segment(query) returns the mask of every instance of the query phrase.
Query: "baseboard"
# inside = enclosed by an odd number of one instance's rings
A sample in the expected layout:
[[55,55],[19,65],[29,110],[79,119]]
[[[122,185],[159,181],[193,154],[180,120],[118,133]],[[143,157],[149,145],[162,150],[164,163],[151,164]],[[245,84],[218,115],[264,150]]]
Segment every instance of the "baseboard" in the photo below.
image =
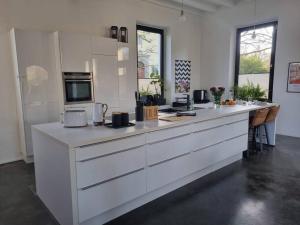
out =
[[13,159],[8,160],[4,160],[0,161],[0,165],[5,164],[12,163],[18,161],[23,160],[22,156],[18,156],[20,157],[17,157]]

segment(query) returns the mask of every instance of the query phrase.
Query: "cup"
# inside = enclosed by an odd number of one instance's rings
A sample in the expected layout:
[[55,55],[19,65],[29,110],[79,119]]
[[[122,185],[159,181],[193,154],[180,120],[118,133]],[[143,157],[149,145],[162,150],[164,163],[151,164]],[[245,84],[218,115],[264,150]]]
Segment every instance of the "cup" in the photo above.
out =
[[117,128],[122,126],[122,114],[119,112],[113,112],[112,115],[112,126],[113,128]]
[[121,115],[121,119],[122,123],[121,121],[122,126],[128,126],[129,122],[129,113],[126,112],[122,112]]

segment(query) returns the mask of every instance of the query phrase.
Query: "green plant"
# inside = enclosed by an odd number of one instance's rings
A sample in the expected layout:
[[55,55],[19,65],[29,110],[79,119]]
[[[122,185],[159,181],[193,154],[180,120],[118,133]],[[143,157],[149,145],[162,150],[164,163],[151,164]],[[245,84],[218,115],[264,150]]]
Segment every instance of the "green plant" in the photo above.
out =
[[266,91],[261,88],[259,84],[256,85],[256,86],[251,82],[248,81],[247,84],[246,84],[242,86],[235,86],[234,89],[235,97],[238,99],[246,101],[253,100],[260,100],[266,97]]
[[268,61],[263,59],[257,55],[241,55],[240,60],[240,71],[239,73],[240,75],[245,74],[261,74],[268,73],[269,71]]
[[155,91],[157,95],[159,93],[158,89],[160,86],[161,90],[164,86],[163,80],[161,79],[159,74],[153,73],[151,73],[150,76],[151,79],[154,79],[149,83],[152,85],[154,85]]
[[145,90],[143,86],[142,88],[139,92],[140,95],[143,96],[152,95],[153,94],[149,89],[149,84]]

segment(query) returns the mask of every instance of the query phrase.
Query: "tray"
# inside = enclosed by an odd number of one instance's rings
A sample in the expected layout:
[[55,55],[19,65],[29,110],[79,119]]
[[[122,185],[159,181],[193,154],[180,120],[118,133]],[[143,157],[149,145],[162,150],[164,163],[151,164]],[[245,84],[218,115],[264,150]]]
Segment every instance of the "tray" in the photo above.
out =
[[123,126],[115,127],[112,126],[112,123],[107,123],[103,125],[109,128],[113,128],[116,129],[130,127],[135,126],[135,123],[133,123],[129,122],[127,126]]

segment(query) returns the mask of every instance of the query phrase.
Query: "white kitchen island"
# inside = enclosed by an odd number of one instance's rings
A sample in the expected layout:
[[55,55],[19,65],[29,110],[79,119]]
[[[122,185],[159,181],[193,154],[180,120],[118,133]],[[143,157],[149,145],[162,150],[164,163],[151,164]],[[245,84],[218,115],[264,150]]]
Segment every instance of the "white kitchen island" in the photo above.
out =
[[[243,151],[247,150],[249,112],[262,107],[258,106],[225,106],[217,109],[202,109],[197,111],[197,116],[185,121],[178,122],[150,121],[137,123],[135,127],[116,129],[89,126],[84,128],[63,128],[62,124],[54,123],[32,126],[37,194],[61,225],[97,225],[102,224],[205,175],[241,159]],[[275,126],[271,124],[273,134],[269,132],[269,138],[273,144],[275,143],[274,132]]]

